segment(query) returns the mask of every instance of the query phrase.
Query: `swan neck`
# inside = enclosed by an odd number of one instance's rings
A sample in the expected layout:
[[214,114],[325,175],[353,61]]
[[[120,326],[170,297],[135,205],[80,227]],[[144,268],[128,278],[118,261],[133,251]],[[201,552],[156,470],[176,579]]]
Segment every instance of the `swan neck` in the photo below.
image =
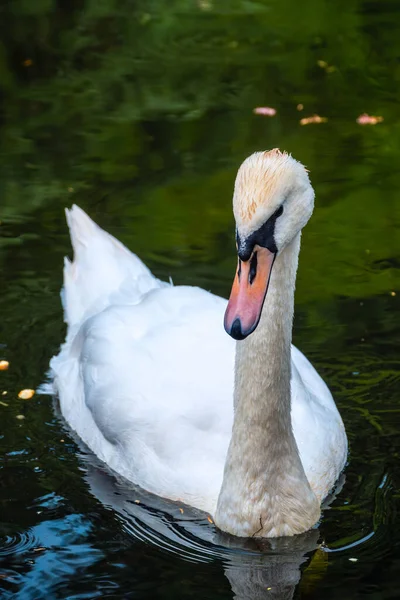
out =
[[260,424],[267,424],[271,419],[283,421],[290,430],[290,384],[292,328],[294,308],[294,294],[300,244],[300,233],[294,241],[277,256],[272,271],[268,290],[257,329],[244,340],[236,344],[235,367],[235,384],[234,399],[235,413],[243,411],[248,415],[248,407],[255,411]]
[[216,523],[219,527],[236,535],[249,536],[270,536],[291,535],[308,530],[319,519],[319,504],[307,481],[299,455],[291,424],[291,346],[295,283],[300,245],[300,233],[276,258],[259,325],[253,334],[236,344],[234,406],[235,412],[232,436],[225,466],[223,482],[217,506]]

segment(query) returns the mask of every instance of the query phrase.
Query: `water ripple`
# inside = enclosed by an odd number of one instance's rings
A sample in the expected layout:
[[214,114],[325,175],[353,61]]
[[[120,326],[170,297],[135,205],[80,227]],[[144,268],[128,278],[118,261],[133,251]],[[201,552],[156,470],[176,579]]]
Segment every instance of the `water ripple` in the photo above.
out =
[[0,538],[0,557],[4,557],[16,554],[21,554],[39,547],[39,543],[32,530],[26,530],[28,531],[19,532],[13,535],[7,535]]

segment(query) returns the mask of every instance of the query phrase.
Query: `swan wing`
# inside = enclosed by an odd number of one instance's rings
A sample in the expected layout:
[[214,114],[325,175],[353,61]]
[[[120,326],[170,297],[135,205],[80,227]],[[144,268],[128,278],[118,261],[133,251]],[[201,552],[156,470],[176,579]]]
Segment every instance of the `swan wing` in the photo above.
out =
[[214,511],[222,481],[223,471],[233,420],[232,399],[233,395],[234,341],[224,332],[222,324],[226,301],[198,288],[169,286],[149,290],[137,304],[114,304],[86,319],[75,336],[64,345],[60,354],[52,360],[51,365],[63,415],[72,427],[97,456],[114,470],[148,491],[167,498],[181,501],[209,512]]
[[301,351],[292,345],[292,375],[291,379],[292,407],[291,415],[293,429],[303,466],[308,480],[317,497],[321,501],[328,495],[343,469],[347,459],[347,438],[343,422],[331,393],[325,382]]
[[74,255],[73,263],[66,258],[64,266],[64,285],[62,296],[66,322],[71,329],[90,316],[97,313],[118,300],[118,296],[129,298],[130,302],[138,301],[142,295],[150,290],[166,284],[155,278],[141,260],[121,243],[112,236],[103,230],[81,209],[74,204],[66,213]]

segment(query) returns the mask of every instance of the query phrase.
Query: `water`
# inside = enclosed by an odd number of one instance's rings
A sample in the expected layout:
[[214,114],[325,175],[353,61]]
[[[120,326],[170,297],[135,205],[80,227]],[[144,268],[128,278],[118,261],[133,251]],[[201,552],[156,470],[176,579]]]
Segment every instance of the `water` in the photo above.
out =
[[[399,504],[399,419],[400,183],[399,72],[400,6],[396,1],[229,1],[203,0],[187,2],[88,0],[64,2],[18,0],[0,7],[0,69],[3,92],[1,108],[0,162],[0,358],[10,361],[9,371],[0,371],[0,569],[0,597],[25,600],[69,598],[292,598],[397,598],[399,585],[400,537],[395,519]],[[35,388],[43,381],[50,357],[55,353],[65,334],[59,299],[63,255],[71,253],[62,208],[75,202],[144,259],[158,277],[199,285],[225,296],[229,293],[235,262],[231,198],[235,169],[248,153],[277,146],[287,150],[309,167],[318,198],[315,214],[304,232],[297,289],[294,340],[318,368],[333,391],[348,431],[350,451],[344,486],[325,513],[318,529],[296,539],[254,543],[225,538],[200,514],[185,508],[184,513],[114,478],[73,438],[49,397],[17,398],[20,389]],[[377,125],[358,125],[355,120],[363,111],[385,119]],[[257,105],[277,108],[276,117],[255,116],[252,111]],[[317,114],[328,122],[300,126],[299,119]]]

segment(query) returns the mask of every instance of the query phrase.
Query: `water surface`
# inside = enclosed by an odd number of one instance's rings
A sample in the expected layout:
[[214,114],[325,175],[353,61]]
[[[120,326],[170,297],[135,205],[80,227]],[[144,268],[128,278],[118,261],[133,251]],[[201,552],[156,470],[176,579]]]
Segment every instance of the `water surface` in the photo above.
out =
[[[292,598],[397,598],[400,581],[400,536],[395,518],[399,505],[399,418],[400,165],[400,6],[396,1],[250,0],[147,1],[79,0],[67,2],[17,0],[0,8],[0,70],[2,86],[0,133],[0,359],[9,360],[10,369],[0,372],[0,596],[5,599],[112,598]],[[227,297],[236,263],[230,198],[236,169],[247,153],[279,146],[308,166],[317,197],[315,214],[304,232],[297,287],[294,341],[314,363],[332,389],[347,428],[350,445],[346,481],[322,519],[318,529],[296,539],[253,543],[229,539],[218,533],[202,514],[158,501],[108,473],[73,437],[47,395],[23,401],[16,396],[22,388],[36,388],[44,379],[48,362],[66,335],[59,300],[63,256],[71,252],[62,208],[75,202],[143,258],[157,276],[182,284],[199,285]],[[385,119],[377,125],[361,126],[355,120],[364,112]],[[256,106],[271,106],[278,112],[273,118],[252,114]],[[299,120],[317,114],[328,121],[302,126]]]

